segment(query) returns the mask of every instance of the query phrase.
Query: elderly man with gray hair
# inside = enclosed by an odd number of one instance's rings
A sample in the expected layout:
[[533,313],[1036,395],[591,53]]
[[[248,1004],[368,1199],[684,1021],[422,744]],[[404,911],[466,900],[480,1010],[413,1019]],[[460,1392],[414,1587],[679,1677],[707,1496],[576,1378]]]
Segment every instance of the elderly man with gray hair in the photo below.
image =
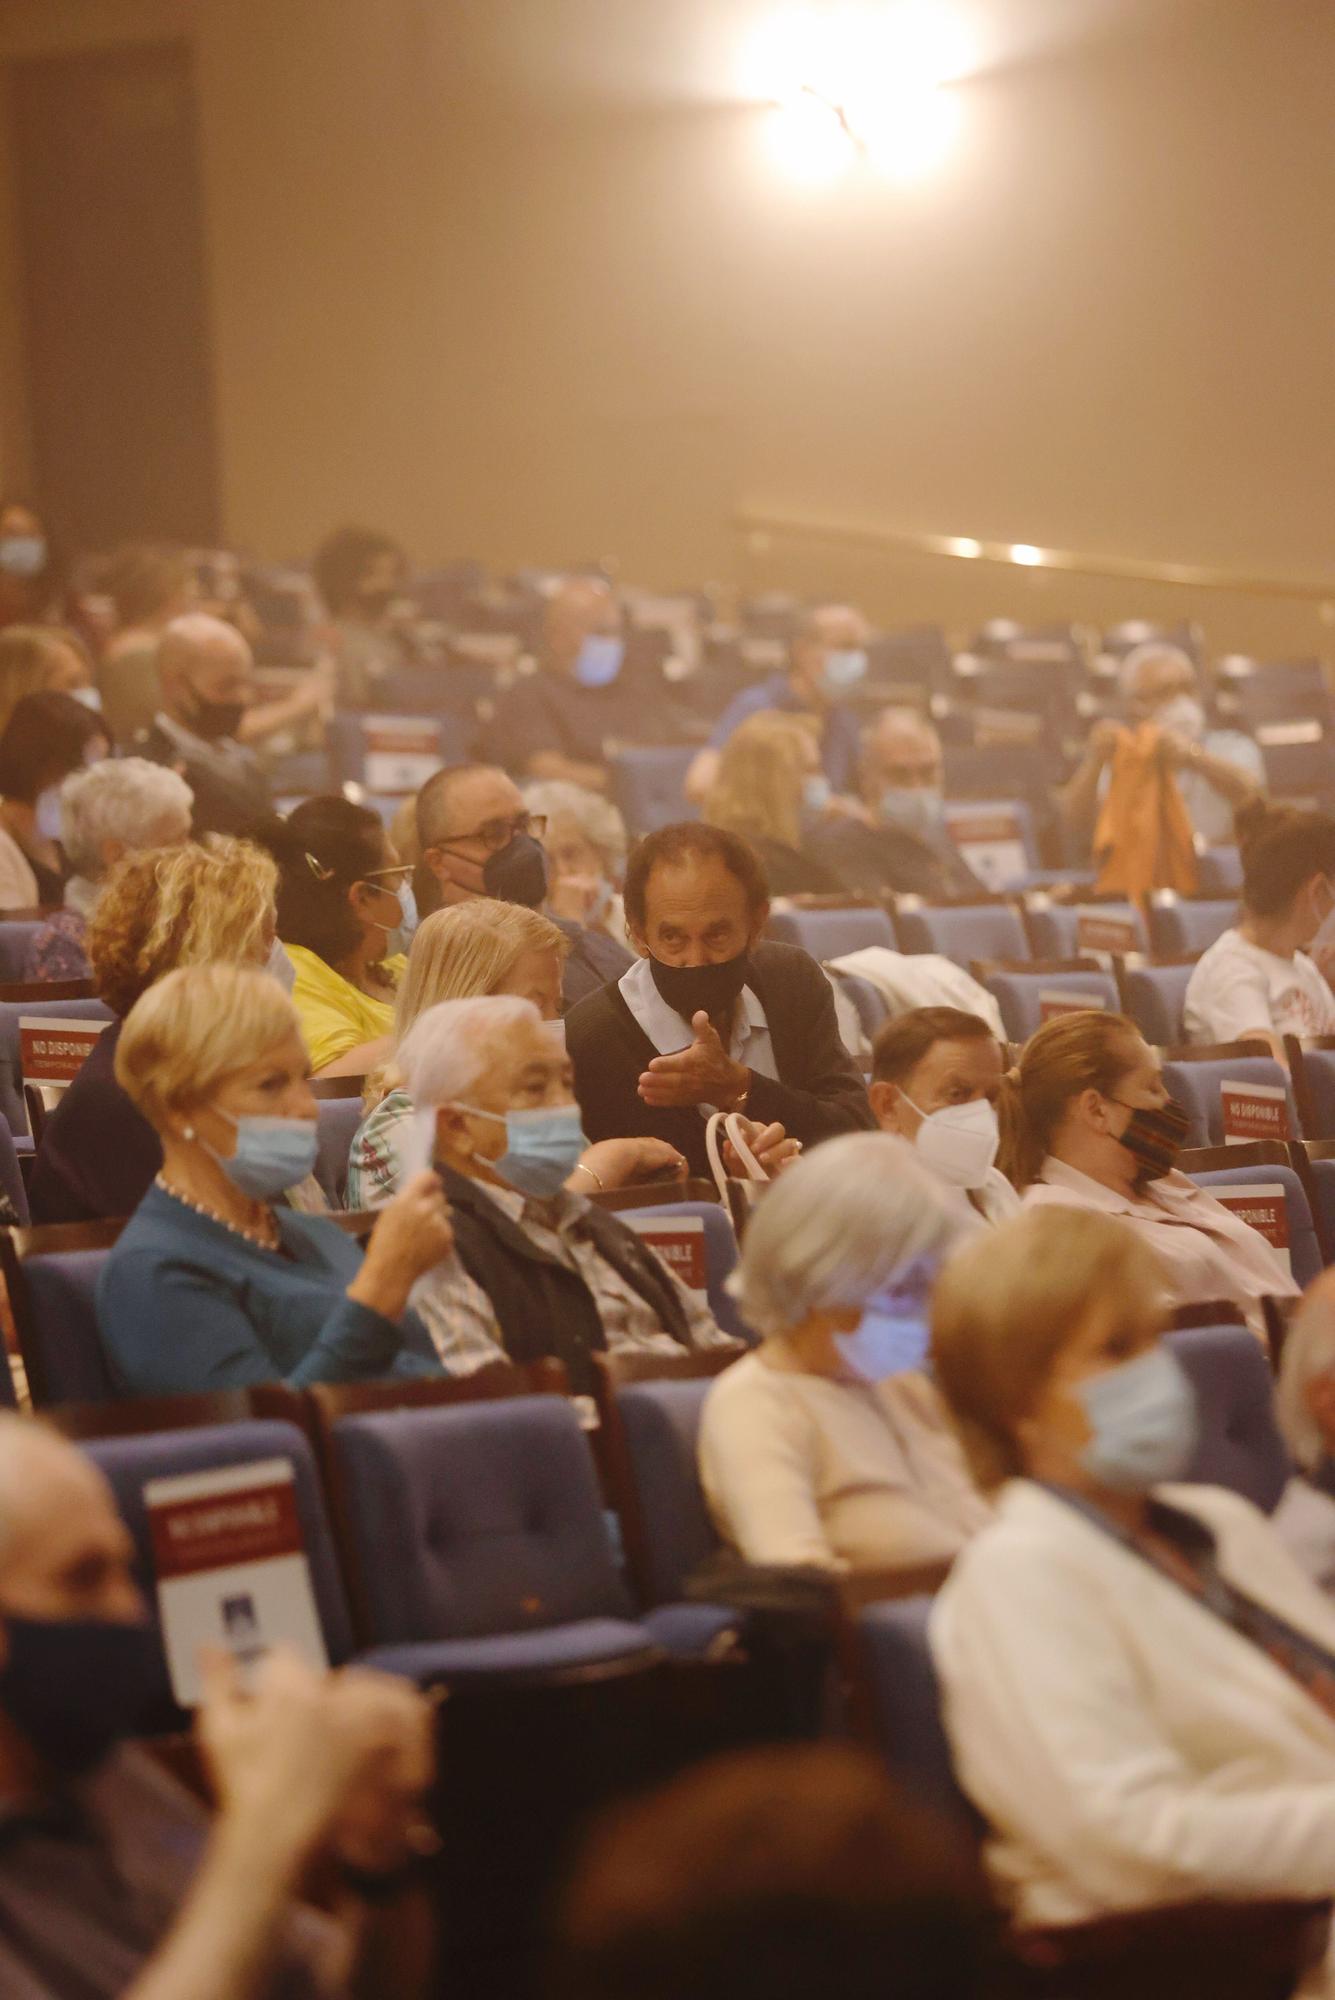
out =
[[[1196,835],[1208,846],[1232,843],[1234,812],[1264,788],[1265,774],[1261,751],[1252,739],[1236,730],[1210,730],[1201,698],[1198,668],[1184,649],[1163,641],[1148,641],[1130,650],[1120,665],[1120,689],[1127,722],[1132,728],[1150,721],[1161,731],[1160,756],[1173,774]],[[1056,795],[1067,829],[1088,847],[1100,805],[1108,786],[1111,761],[1124,727],[1110,718],[1096,723],[1079,766]]]
[[629,946],[621,891],[629,847],[626,824],[618,808],[606,797],[574,784],[555,780],[524,787],[524,801],[531,815],[546,819],[544,842],[550,873],[547,908],[553,915],[605,933],[624,948]]
[[64,906],[32,938],[25,961],[24,978],[30,981],[83,980],[91,975],[84,942],[87,921],[108,872],[123,855],[134,850],[178,845],[190,837],[193,795],[180,774],[142,758],[107,759],[67,777],[60,791],[61,842],[73,872],[65,884]]
[[[404,1681],[356,1669],[326,1675],[282,1648],[268,1654],[245,1685],[232,1654],[221,1648],[202,1651],[197,1741],[218,1808],[213,1816],[132,1739],[162,1697],[162,1646],[132,1573],[133,1545],[105,1480],[90,1458],[35,1420],[0,1413],[0,1991],[10,2000],[320,2000],[346,1993],[367,1912],[360,1894],[379,1876],[392,1889],[394,1875],[429,1838],[420,1806],[432,1773],[431,1710]],[[301,1908],[302,1883],[316,1867],[340,1887],[336,1917]]]
[[560,1023],[545,1023],[532,1002],[504,995],[444,1001],[420,1016],[399,1048],[397,1061],[418,1114],[420,1162],[434,1164],[450,1201],[455,1250],[414,1285],[409,1304],[425,1325],[445,1371],[463,1376],[504,1358],[521,1363],[553,1355],[565,1363],[575,1393],[586,1396],[594,1387],[593,1352],[628,1348],[670,1356],[727,1342],[709,1313],[621,1218],[589,1203],[598,1176],[579,1161],[587,1146]]
[[859,1577],[909,1570],[941,1571],[991,1512],[972,1484],[950,1421],[926,1372],[931,1292],[939,1263],[968,1227],[904,1141],[887,1134],[857,1133],[830,1140],[796,1164],[769,1190],[748,1225],[739,1266],[729,1283],[761,1345],[716,1378],[705,1404],[699,1449],[703,1489],[720,1534],[747,1562],[764,1566],[806,1566]]

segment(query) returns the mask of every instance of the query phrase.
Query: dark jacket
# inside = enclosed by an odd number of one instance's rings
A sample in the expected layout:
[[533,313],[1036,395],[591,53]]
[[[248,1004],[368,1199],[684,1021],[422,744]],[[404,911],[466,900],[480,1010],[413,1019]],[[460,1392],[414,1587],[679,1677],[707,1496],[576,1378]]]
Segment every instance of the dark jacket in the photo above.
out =
[[856,894],[878,900],[886,893],[917,894],[930,900],[959,899],[988,893],[944,832],[931,842],[904,828],[883,822],[872,828],[852,819],[830,821],[812,832],[805,844],[809,855],[835,873],[844,887]]
[[[779,1080],[753,1075],[746,1115],[763,1123],[778,1121],[806,1146],[847,1131],[876,1128],[862,1077],[839,1037],[832,992],[819,964],[799,947],[764,942],[754,950],[751,985],[766,1012]],[[566,1015],[566,1041],[576,1072],[576,1089],[590,1139],[643,1135],[664,1138],[685,1155],[693,1175],[708,1175],[704,1119],[696,1107],[653,1108],[639,1098],[638,1079],[657,1052],[635,1019],[616,985],[610,983]],[[682,1046],[691,1041],[690,1024],[682,1022]]]
[[122,1024],[118,1020],[103,1032],[48,1119],[34,1162],[28,1192],[33,1223],[67,1223],[128,1216],[135,1211],[163,1163],[160,1140],[114,1077],[114,1061]]
[[192,830],[196,837],[210,833],[237,836],[252,831],[272,808],[271,788],[257,762],[238,753],[233,767],[229,769],[220,761],[187,755],[156,723],[133,742],[134,753],[179,772],[193,792]]
[[[437,1167],[450,1203],[457,1253],[466,1272],[491,1300],[507,1355],[517,1364],[553,1355],[565,1363],[575,1393],[591,1394],[594,1384],[590,1354],[605,1349],[606,1339],[596,1301],[581,1276],[534,1243],[478,1183],[441,1164]],[[661,1262],[620,1218],[590,1205],[582,1225],[603,1260],[656,1312],[664,1330],[689,1350],[692,1343],[682,1303]]]
[[544,912],[570,942],[570,951],[563,969],[562,992],[563,1005],[568,1009],[600,989],[606,982],[618,980],[633,963],[632,955],[620,944],[608,935],[548,911]]

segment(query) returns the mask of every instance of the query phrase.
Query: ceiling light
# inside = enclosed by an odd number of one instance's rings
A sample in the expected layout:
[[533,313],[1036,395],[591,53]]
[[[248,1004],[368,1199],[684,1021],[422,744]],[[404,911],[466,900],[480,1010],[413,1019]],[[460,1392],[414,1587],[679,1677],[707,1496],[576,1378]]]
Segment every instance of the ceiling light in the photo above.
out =
[[1045,560],[1044,550],[1036,546],[1027,544],[1015,544],[1010,546],[1009,557],[1013,563],[1023,566],[1041,566]]

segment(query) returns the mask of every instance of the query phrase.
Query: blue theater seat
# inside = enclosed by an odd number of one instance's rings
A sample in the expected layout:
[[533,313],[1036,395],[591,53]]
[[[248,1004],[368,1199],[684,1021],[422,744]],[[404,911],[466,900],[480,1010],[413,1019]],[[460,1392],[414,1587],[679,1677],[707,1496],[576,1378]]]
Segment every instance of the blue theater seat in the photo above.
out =
[[821,961],[836,958],[861,949],[879,946],[893,951],[897,949],[894,928],[886,911],[877,907],[850,906],[843,908],[816,908],[786,907],[772,909],[767,933],[773,940],[799,946]]

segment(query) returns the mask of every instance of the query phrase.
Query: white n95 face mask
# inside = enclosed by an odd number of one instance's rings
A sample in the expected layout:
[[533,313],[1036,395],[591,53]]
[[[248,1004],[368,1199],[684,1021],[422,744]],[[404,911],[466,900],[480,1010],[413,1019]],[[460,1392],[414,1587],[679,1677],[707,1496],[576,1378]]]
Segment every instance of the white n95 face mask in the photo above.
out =
[[[985,1098],[949,1107],[927,1114],[920,1114],[922,1121],[912,1142],[926,1166],[943,1181],[969,1191],[981,1187],[994,1164],[999,1146],[999,1128],[995,1107]],[[914,1110],[919,1109],[905,1093],[901,1093]]]

